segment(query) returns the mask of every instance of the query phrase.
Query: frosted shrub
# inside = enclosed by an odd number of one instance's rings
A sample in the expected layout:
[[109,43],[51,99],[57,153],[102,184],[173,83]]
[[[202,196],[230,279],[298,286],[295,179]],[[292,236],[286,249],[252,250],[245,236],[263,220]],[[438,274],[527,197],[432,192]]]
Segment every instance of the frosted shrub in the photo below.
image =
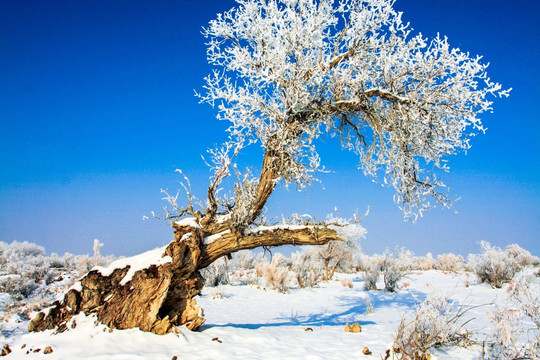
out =
[[276,253],[276,254],[272,256],[272,258],[270,262],[271,264],[277,267],[288,268],[291,266],[291,260],[285,257],[284,255],[280,253]]
[[19,242],[15,241],[10,244],[0,242],[0,264],[2,267],[1,274],[16,274],[20,275],[24,278],[29,278],[37,282],[41,281],[45,276],[49,269],[48,262],[45,256],[46,254],[44,248],[35,244],[26,242]]
[[0,292],[4,292],[8,293],[17,297],[22,296],[26,298],[30,296],[39,286],[34,280],[17,274],[9,275],[0,276]]
[[480,244],[482,248],[482,253],[479,255],[469,255],[469,266],[471,269],[477,276],[481,282],[489,284],[494,287],[499,288],[505,283],[509,282],[520,269],[520,265],[517,263],[515,258],[509,257],[507,253],[499,248],[492,246],[489,242],[482,241]]
[[444,271],[450,271],[455,272],[463,270],[465,261],[461,255],[457,255],[450,253],[442,254],[437,257],[437,262],[435,266],[436,269]]
[[226,260],[223,258],[221,258],[200,271],[201,275],[205,281],[205,286],[211,287],[215,287],[219,285],[227,284],[229,282],[228,275]]
[[397,249],[392,254],[387,250],[383,256],[383,263],[381,267],[383,274],[383,278],[385,286],[385,290],[391,292],[395,292],[399,289],[398,282],[405,277],[411,266],[412,260],[412,252],[408,250],[395,248]]
[[448,302],[447,298],[431,295],[423,302],[418,306],[411,320],[402,319],[397,329],[393,347],[394,354],[397,359],[418,360],[426,360],[430,358],[428,354],[429,349],[450,345],[466,346],[470,343],[467,331],[464,327],[465,323],[463,316],[468,309],[456,306]]
[[247,270],[254,269],[254,258],[252,252],[249,250],[243,250],[233,254],[233,256],[231,264],[231,268],[238,269],[242,269]]
[[44,282],[49,283],[54,275],[54,273],[50,268],[48,258],[46,257],[44,248],[32,243],[15,241],[9,244],[0,241],[0,263],[1,267],[0,274],[0,291],[9,293],[13,295],[27,297],[39,287],[39,283]]
[[323,280],[331,280],[337,270],[345,272],[352,272],[354,255],[360,251],[360,241],[367,233],[366,229],[357,223],[352,223],[348,220],[337,217],[328,217],[327,222],[336,225],[329,225],[329,227],[336,231],[337,235],[345,241],[331,241],[326,246],[319,247],[319,256],[323,263],[323,267],[324,271],[323,276]]
[[255,259],[255,272],[257,277],[259,278],[263,278],[265,273],[266,266],[269,264],[269,260],[263,255],[265,254],[258,254]]
[[376,290],[377,288],[377,283],[380,275],[381,267],[376,263],[372,263],[366,271],[364,271],[364,289],[369,291],[370,290]]
[[313,248],[306,248],[302,251],[293,253],[291,259],[291,269],[295,275],[299,288],[310,288],[315,286],[322,281],[322,264]]
[[436,264],[436,261],[431,253],[427,253],[425,257],[415,257],[411,259],[411,264],[410,269],[413,270],[420,270],[425,271],[430,270],[434,268]]
[[282,266],[277,265],[274,263],[268,263],[266,264],[258,264],[259,270],[262,274],[265,281],[267,285],[278,291],[282,293],[289,293],[289,288],[288,284],[289,282],[289,273],[288,269]]
[[540,263],[540,259],[538,257],[534,256],[528,251],[522,248],[516,244],[512,244],[505,247],[505,252],[508,256],[510,258],[514,261],[520,266],[522,267],[530,265],[537,265]]
[[519,359],[531,359],[536,360],[540,359],[540,278],[533,276],[527,276],[522,273],[511,282],[508,290],[512,300],[516,303],[516,307],[500,307],[492,314],[492,321],[496,327],[488,340],[488,359],[498,359],[502,360]]
[[343,287],[353,288],[353,283],[351,279],[349,278],[342,278],[340,282]]

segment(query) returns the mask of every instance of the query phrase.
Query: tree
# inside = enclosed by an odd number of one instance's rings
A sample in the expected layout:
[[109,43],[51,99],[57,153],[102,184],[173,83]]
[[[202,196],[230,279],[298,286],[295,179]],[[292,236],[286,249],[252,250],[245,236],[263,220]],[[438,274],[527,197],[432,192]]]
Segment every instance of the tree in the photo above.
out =
[[[216,260],[239,250],[287,244],[318,245],[341,239],[336,230],[345,224],[311,221],[265,226],[262,215],[266,202],[278,184],[295,185],[301,189],[309,186],[323,168],[316,150],[316,140],[323,135],[339,137],[342,147],[358,154],[364,174],[375,177],[381,174],[383,183],[395,187],[395,199],[407,217],[414,218],[430,207],[430,197],[443,206],[451,206],[445,186],[436,175],[437,171],[447,171],[447,157],[469,148],[469,137],[484,130],[478,115],[491,110],[490,96],[507,96],[508,92],[488,78],[480,57],[473,57],[449,46],[447,39],[439,36],[429,41],[419,34],[415,36],[393,8],[393,0],[343,0],[336,3],[331,0],[237,0],[238,6],[216,17],[204,31],[208,47],[208,62],[216,68],[207,78],[201,101],[218,107],[218,119],[229,122],[228,139],[223,145],[210,151],[209,165],[213,173],[204,205],[197,211],[187,182],[187,206],[178,205],[178,196],[167,196],[174,208],[166,214],[175,229],[175,239],[162,254],[171,258],[170,262],[139,271],[130,281],[131,288],[151,289],[150,282],[158,290],[129,292],[121,282],[128,270],[120,267],[107,276],[94,270],[83,280],[81,291],[67,294],[63,304],[30,325],[36,330],[64,323],[74,311],[97,312],[99,320],[112,327],[137,327],[158,333],[170,331],[173,325],[186,324],[194,330],[204,321],[193,298],[201,287],[198,271]],[[244,147],[259,145],[263,151],[260,173],[255,177],[248,171],[241,173],[235,164],[236,157]],[[224,195],[225,180],[234,171],[239,175],[228,196]]]

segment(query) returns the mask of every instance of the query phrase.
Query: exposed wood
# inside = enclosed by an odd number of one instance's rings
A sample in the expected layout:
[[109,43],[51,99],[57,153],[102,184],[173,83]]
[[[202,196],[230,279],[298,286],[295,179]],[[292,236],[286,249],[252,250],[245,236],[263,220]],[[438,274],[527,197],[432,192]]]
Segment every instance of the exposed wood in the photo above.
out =
[[324,245],[333,240],[341,240],[334,230],[328,228],[316,226],[308,226],[296,229],[278,228],[259,228],[259,231],[241,236],[233,233],[224,234],[222,237],[203,247],[201,252],[200,267],[204,268],[219,258],[241,250],[252,249],[263,246],[300,245]]
[[201,310],[197,305],[194,297],[199,294],[202,284],[197,271],[200,252],[201,230],[191,227],[185,227],[176,231],[175,239],[167,248],[163,256],[171,256],[172,261],[161,265],[152,265],[136,272],[127,284],[122,284],[122,280],[128,271],[129,267],[115,269],[110,275],[102,275],[99,270],[91,270],[81,281],[81,289],[70,289],[62,302],[56,302],[47,313],[41,312],[29,324],[29,331],[39,331],[56,328],[60,331],[65,330],[68,321],[75,315],[82,312],[88,315],[96,314],[100,322],[112,328],[120,329],[137,328],[158,334],[169,333],[176,325],[186,325],[189,329],[196,330],[204,321]]

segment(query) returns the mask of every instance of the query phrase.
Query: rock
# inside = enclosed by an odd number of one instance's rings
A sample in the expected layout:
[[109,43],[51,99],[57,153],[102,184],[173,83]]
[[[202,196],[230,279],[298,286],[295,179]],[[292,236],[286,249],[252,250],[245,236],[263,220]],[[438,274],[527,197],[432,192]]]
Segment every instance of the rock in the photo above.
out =
[[358,333],[361,332],[361,326],[358,324],[360,323],[354,323],[351,325],[348,323],[346,323],[345,329],[345,333],[346,332]]
[[11,354],[11,350],[8,344],[5,344],[0,354],[0,356],[7,356],[10,352]]
[[44,354],[49,354],[53,352],[53,348],[52,350],[51,346],[47,346],[44,350]]
[[364,347],[363,351],[361,352],[365,355],[371,355],[372,353],[369,349],[368,347]]

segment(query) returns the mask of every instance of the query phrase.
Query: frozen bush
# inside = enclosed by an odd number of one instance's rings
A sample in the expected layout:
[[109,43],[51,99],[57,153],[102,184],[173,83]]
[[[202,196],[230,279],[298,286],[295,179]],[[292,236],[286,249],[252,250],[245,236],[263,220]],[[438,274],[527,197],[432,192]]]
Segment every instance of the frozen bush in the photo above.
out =
[[49,270],[49,266],[44,248],[35,244],[26,242],[19,242],[15,241],[10,244],[0,243],[0,264],[2,264],[2,274],[16,274],[20,275],[24,278],[28,278],[37,282],[41,281],[48,271]]
[[376,290],[377,288],[377,283],[380,275],[381,267],[380,265],[376,263],[372,263],[369,268],[365,271],[364,272],[364,289],[369,291],[370,290]]
[[503,360],[518,359],[531,359],[536,360],[540,359],[540,279],[533,275],[526,275],[521,273],[511,282],[508,291],[512,299],[515,303],[515,307],[498,307],[496,311],[492,314],[492,321],[495,326],[494,330],[488,340],[488,359],[499,359]]
[[530,265],[537,265],[540,263],[540,259],[538,257],[534,256],[528,251],[522,248],[516,244],[512,244],[505,247],[505,252],[509,258],[513,259],[518,265],[522,267]]
[[22,296],[26,298],[30,296],[39,286],[33,279],[16,274],[6,275],[0,276],[0,292],[4,292],[16,296]]
[[259,278],[263,278],[265,273],[266,265],[270,264],[269,263],[269,261],[262,252],[256,256],[254,263],[255,265],[255,272],[257,277]]
[[492,246],[489,242],[482,241],[480,244],[482,248],[482,253],[479,255],[469,255],[469,268],[476,274],[480,281],[480,282],[487,283],[494,287],[499,288],[505,283],[509,282],[513,277],[521,268],[515,258],[509,257],[507,253],[499,248]]
[[450,253],[442,254],[437,257],[437,262],[435,266],[436,269],[444,271],[450,271],[455,272],[463,270],[465,261],[461,255],[457,255]]
[[302,251],[293,253],[291,259],[291,269],[295,275],[299,288],[310,288],[316,286],[322,279],[322,264],[313,248],[306,248]]
[[289,293],[289,288],[288,284],[289,282],[289,273],[288,269],[282,266],[277,265],[273,263],[262,263],[257,265],[258,270],[262,275],[267,285],[278,291],[282,293]]
[[323,265],[323,280],[331,280],[338,269],[344,271],[345,271],[352,266],[352,253],[349,244],[337,241],[331,241],[326,245],[319,248],[318,255],[322,261]]
[[254,268],[254,258],[252,252],[249,250],[243,250],[233,254],[233,255],[231,263],[231,268],[249,270]]
[[395,358],[406,360],[426,360],[430,358],[428,351],[433,348],[449,345],[466,346],[470,344],[470,340],[467,331],[464,326],[467,322],[463,320],[463,315],[467,312],[467,308],[456,306],[449,302],[447,298],[431,295],[417,307],[412,319],[408,320],[404,317],[401,321],[397,329],[395,339],[392,346]]
[[323,263],[323,267],[324,271],[323,276],[323,280],[331,280],[337,270],[345,272],[352,272],[354,265],[354,255],[360,252],[360,240],[365,237],[367,231],[361,225],[339,217],[328,217],[327,222],[335,225],[329,225],[343,241],[331,241],[326,245],[318,247],[319,251],[319,256]]
[[270,263],[275,266],[285,268],[290,268],[291,264],[291,260],[285,257],[284,255],[280,253],[275,253],[277,254],[273,255],[271,260]]
[[411,266],[413,253],[408,250],[396,248],[392,254],[387,250],[383,255],[383,263],[380,270],[383,272],[383,278],[385,286],[385,290],[389,292],[395,292],[399,289],[398,282],[405,277]]
[[420,270],[425,271],[433,269],[435,267],[436,261],[431,253],[427,253],[425,257],[415,257],[411,259],[411,263],[410,268],[412,270]]
[[342,278],[340,282],[343,287],[353,288],[353,281],[349,278]]
[[200,271],[201,276],[205,279],[205,286],[211,287],[215,287],[219,285],[227,284],[229,282],[228,275],[227,266],[225,258],[221,258]]
[[67,269],[68,267],[68,263],[66,260],[66,256],[72,254],[65,253],[67,254],[63,256],[65,257],[60,257],[57,253],[52,253],[49,259],[49,265],[51,268],[58,269]]

